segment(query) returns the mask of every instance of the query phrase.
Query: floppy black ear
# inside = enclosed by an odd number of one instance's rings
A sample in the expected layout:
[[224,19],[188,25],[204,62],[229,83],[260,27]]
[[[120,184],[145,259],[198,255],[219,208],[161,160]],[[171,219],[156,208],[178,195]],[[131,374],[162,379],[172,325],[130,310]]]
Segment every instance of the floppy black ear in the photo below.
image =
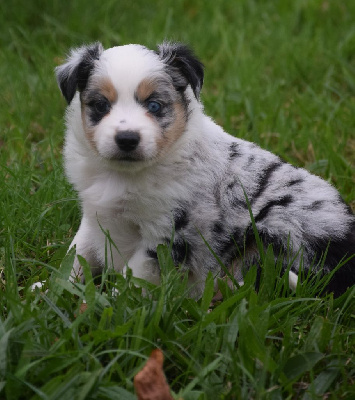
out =
[[169,68],[168,70],[173,79],[173,83],[177,90],[185,90],[188,84],[190,84],[196,98],[198,99],[203,83],[204,75],[204,68],[202,63],[197,58],[189,47],[180,43],[174,43],[164,42],[158,46],[158,54],[163,62],[166,63]]
[[98,60],[103,50],[102,44],[98,42],[91,45],[81,47],[76,49],[72,49],[67,60],[63,65],[59,66],[55,69],[58,84],[63,95],[69,104],[72,100],[75,94],[76,90],[82,91],[85,89],[90,73],[94,66],[95,60]]

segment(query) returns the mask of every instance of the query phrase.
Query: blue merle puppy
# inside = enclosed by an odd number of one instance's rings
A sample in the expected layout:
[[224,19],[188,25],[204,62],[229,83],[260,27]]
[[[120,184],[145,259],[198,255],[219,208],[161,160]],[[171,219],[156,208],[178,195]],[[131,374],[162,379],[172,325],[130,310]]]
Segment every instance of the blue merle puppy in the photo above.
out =
[[[197,297],[201,294],[206,276],[211,271],[216,278],[224,274],[215,255],[231,270],[239,283],[243,283],[243,271],[260,259],[253,230],[250,209],[264,247],[272,244],[276,256],[281,252],[288,254],[288,262],[292,262],[290,277],[291,287],[296,285],[300,267],[317,271],[323,266],[324,273],[329,273],[341,262],[351,258],[334,275],[327,288],[338,296],[355,283],[355,231],[355,218],[338,193],[330,184],[300,168],[296,168],[254,144],[229,135],[204,113],[199,97],[203,82],[203,65],[185,45],[164,43],[155,52],[139,45],[125,45],[104,50],[100,42],[72,50],[66,62],[55,70],[59,86],[68,103],[64,154],[67,177],[79,194],[82,210],[82,222],[72,244],[94,269],[99,271],[104,267],[106,258],[104,230],[108,231],[115,245],[109,258],[110,266],[121,272],[128,265],[135,276],[159,283],[160,273],[156,251],[158,244],[171,242],[174,263],[187,270],[192,291]],[[77,258],[73,267],[72,278],[82,278],[82,269]]]

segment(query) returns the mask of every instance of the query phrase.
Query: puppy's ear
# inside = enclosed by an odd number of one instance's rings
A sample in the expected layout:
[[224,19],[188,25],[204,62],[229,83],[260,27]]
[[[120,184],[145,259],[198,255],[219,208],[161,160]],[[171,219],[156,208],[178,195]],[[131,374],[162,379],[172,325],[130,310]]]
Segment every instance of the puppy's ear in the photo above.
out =
[[173,79],[173,83],[177,90],[181,91],[185,90],[188,84],[190,84],[196,98],[198,99],[203,84],[204,74],[203,64],[199,61],[192,51],[188,46],[178,43],[173,43],[165,42],[158,46],[158,54],[162,61],[168,66],[168,70]]
[[91,45],[81,47],[76,49],[72,49],[66,62],[55,69],[57,81],[63,95],[69,104],[72,100],[75,94],[76,90],[83,91],[86,87],[89,76],[94,66],[96,60],[98,60],[103,50],[102,44],[98,42]]

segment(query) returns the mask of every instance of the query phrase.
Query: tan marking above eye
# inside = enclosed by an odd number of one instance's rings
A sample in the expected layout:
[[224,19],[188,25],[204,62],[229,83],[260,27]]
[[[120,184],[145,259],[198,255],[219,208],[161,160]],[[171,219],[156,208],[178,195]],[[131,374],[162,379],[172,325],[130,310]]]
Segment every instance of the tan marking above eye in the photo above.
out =
[[[175,88],[173,86],[171,82],[167,77],[159,75],[153,75],[144,79],[139,83],[135,92],[138,101],[142,103],[146,101],[153,93],[169,93],[170,91],[173,93],[175,92]],[[171,94],[173,97],[175,95]]]
[[140,82],[137,88],[136,93],[138,100],[142,102],[146,100],[153,92],[157,90],[158,85],[154,81],[153,79],[144,79],[144,80]]
[[103,78],[100,83],[99,87],[102,94],[102,95],[106,97],[107,99],[111,104],[116,102],[118,97],[117,91],[116,90],[113,84],[109,78]]
[[103,96],[112,104],[116,102],[118,98],[118,94],[117,91],[109,77],[95,77],[90,83],[90,84],[86,91],[88,94],[92,92],[98,92]]

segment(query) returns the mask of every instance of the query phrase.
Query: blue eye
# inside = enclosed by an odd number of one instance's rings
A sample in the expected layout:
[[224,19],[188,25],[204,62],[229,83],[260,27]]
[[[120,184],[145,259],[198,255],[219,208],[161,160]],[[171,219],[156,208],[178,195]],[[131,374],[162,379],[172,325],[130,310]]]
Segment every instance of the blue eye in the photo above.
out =
[[155,101],[148,101],[148,107],[147,105],[149,112],[154,113],[158,113],[161,109],[161,104]]

